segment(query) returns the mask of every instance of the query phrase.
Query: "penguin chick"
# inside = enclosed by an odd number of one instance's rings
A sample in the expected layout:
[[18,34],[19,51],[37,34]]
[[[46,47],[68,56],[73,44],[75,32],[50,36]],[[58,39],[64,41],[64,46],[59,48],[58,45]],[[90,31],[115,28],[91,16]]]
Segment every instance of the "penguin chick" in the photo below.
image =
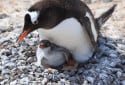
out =
[[40,40],[40,45],[38,46],[36,56],[37,56],[37,60],[36,65],[38,66],[42,66],[40,65],[47,67],[45,66],[49,67],[47,66],[52,67],[58,67],[65,63],[66,61],[67,63],[70,57],[71,59],[72,54],[66,49],[62,47],[60,47],[56,45],[55,44],[50,42],[51,41],[46,40],[42,40],[41,42]]

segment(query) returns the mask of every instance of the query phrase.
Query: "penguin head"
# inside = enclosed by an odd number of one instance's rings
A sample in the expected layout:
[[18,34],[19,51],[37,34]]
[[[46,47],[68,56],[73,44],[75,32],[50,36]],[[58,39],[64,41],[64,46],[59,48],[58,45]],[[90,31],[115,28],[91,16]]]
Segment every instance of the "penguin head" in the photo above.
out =
[[51,47],[51,45],[50,41],[46,40],[44,40],[40,41],[40,43],[39,48],[44,49],[42,48],[47,48]]
[[64,8],[61,8],[61,4],[57,1],[59,0],[43,0],[41,1],[36,3],[29,8],[28,11],[25,15],[24,20],[24,25],[23,30],[21,34],[18,39],[18,42],[20,42],[31,32],[38,29],[38,28],[47,30],[51,29],[57,25],[57,24],[61,22],[65,15],[65,11],[66,12]]

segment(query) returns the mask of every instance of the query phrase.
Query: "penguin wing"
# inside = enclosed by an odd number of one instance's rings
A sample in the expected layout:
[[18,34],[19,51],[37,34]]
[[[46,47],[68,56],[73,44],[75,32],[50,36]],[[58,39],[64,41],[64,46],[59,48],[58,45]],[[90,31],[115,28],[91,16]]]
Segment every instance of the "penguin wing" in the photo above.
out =
[[[95,24],[93,20],[93,23],[91,23],[90,19],[88,17],[84,16],[82,19],[82,22],[81,22],[83,26],[84,28],[85,26],[85,29],[89,37],[91,42],[92,42],[92,44],[96,49],[97,43],[96,45],[96,40],[97,36],[94,36],[94,33],[93,33],[91,24]],[[95,30],[97,33],[96,29]],[[97,35],[97,34],[96,33],[96,35]]]

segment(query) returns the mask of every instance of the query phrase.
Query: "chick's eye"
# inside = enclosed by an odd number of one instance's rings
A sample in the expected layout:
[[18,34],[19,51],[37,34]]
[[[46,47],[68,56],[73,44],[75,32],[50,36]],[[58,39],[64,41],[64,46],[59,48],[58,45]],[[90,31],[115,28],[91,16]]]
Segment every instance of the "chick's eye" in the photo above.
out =
[[37,21],[34,21],[33,25],[34,23],[34,25],[38,24],[38,20],[35,20]]
[[47,46],[50,46],[50,43],[47,43]]

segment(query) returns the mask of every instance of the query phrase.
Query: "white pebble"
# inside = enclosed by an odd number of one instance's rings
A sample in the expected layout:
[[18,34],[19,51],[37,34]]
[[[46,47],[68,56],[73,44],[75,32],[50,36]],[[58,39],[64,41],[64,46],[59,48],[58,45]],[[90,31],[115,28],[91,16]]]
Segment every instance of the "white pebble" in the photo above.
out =
[[45,77],[42,81],[42,85],[45,85],[48,81],[47,77],[46,79]]
[[86,78],[92,85],[94,82],[94,78],[92,77],[88,77]]
[[125,85],[125,80],[123,80],[122,82],[121,80],[122,85]]

